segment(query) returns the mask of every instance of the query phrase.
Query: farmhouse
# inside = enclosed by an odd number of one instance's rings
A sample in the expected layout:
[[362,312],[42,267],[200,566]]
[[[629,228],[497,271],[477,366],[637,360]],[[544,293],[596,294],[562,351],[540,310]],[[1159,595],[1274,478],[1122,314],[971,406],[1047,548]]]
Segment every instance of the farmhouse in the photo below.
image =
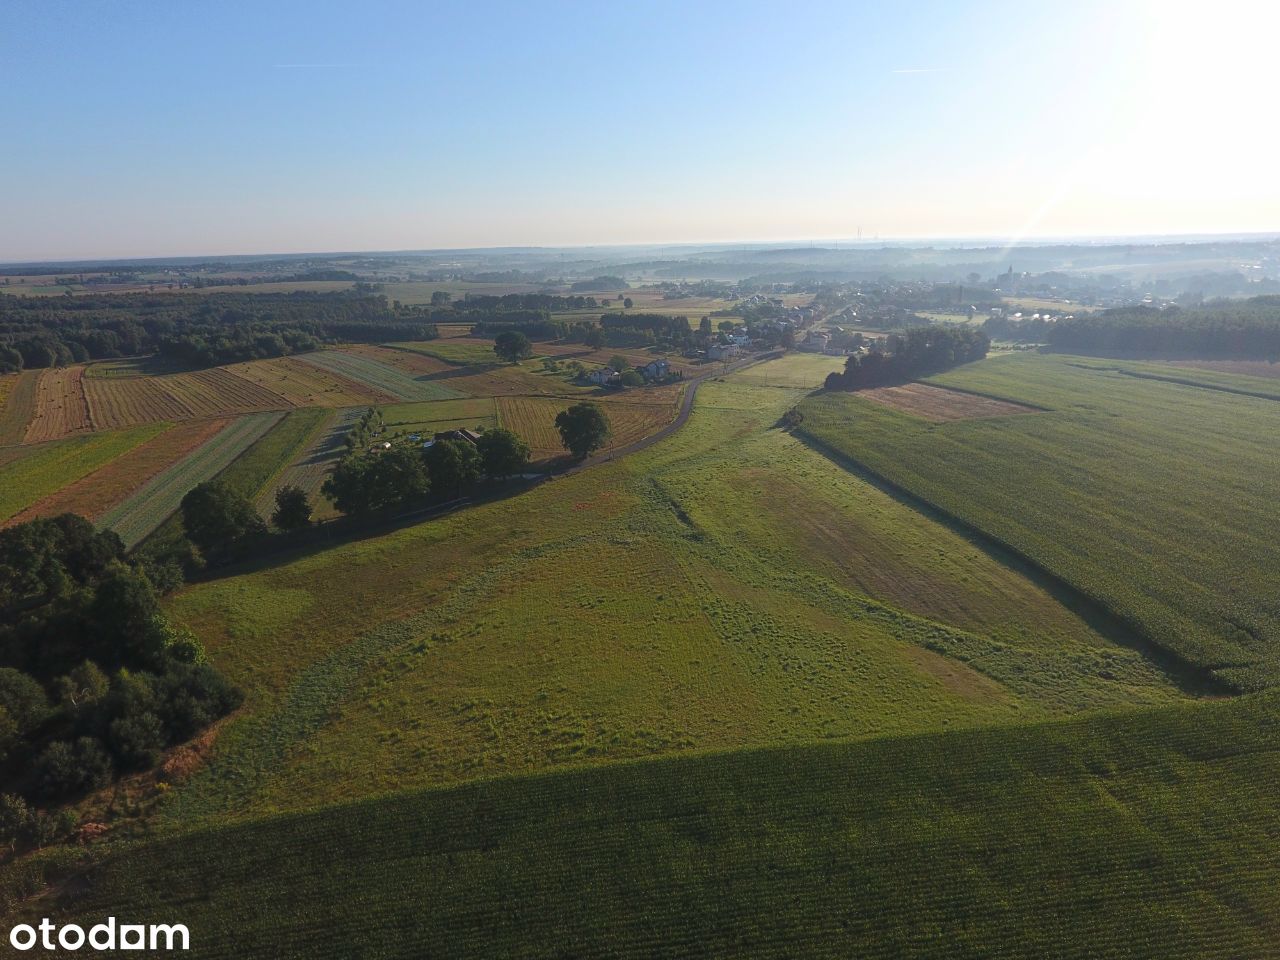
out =
[[466,428],[461,428],[435,433],[433,441],[450,440],[456,440],[465,442],[475,445],[480,438],[479,433]]
[[606,367],[602,369],[592,371],[587,374],[586,378],[588,382],[596,385],[605,386],[615,383],[620,376],[618,372]]
[[638,368],[641,374],[648,380],[658,380],[667,376],[669,372],[669,364],[668,360],[659,358],[652,361]]

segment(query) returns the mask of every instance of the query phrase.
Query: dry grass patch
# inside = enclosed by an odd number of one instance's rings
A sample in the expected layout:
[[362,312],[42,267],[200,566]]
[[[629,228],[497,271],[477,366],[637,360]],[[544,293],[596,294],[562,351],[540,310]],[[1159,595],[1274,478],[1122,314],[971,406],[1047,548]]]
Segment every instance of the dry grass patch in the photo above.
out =
[[317,367],[290,357],[258,360],[232,365],[226,368],[228,372],[277,394],[296,406],[346,407],[372,403],[393,402],[395,397],[356,381],[337,372]]

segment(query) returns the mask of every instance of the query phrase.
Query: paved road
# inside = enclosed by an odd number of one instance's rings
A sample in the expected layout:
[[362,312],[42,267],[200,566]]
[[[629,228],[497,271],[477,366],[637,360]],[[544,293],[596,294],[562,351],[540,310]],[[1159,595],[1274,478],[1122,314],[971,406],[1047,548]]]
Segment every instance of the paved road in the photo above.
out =
[[754,364],[781,357],[785,351],[777,350],[769,353],[749,357],[715,370],[709,371],[686,381],[687,387],[683,395],[679,412],[672,422],[655,433],[632,443],[605,453],[595,455],[560,471],[550,473],[548,477],[562,477],[645,449],[673,434],[685,424],[691,415],[698,386],[708,380],[738,371]]

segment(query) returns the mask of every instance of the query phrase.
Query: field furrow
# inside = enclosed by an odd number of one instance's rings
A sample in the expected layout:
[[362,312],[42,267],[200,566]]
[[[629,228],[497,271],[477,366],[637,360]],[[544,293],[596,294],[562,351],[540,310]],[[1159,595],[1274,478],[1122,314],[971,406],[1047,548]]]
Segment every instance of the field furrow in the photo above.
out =
[[136,545],[177,510],[183,497],[193,487],[216,476],[275,425],[284,415],[278,412],[262,412],[241,417],[212,437],[188,456],[154,477],[146,484],[102,517],[100,525],[117,533],[129,547]]

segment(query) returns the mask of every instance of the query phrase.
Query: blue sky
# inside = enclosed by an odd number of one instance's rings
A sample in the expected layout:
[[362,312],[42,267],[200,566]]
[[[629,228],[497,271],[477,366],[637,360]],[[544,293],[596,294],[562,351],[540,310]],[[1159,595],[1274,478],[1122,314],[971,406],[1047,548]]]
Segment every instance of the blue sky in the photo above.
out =
[[866,237],[1022,236],[1280,230],[1269,42],[1280,23],[1268,4],[1234,0],[1207,5],[1170,2],[791,3],[176,3],[7,0],[0,33],[0,101],[7,140],[0,154],[0,260],[498,245],[807,239]]

